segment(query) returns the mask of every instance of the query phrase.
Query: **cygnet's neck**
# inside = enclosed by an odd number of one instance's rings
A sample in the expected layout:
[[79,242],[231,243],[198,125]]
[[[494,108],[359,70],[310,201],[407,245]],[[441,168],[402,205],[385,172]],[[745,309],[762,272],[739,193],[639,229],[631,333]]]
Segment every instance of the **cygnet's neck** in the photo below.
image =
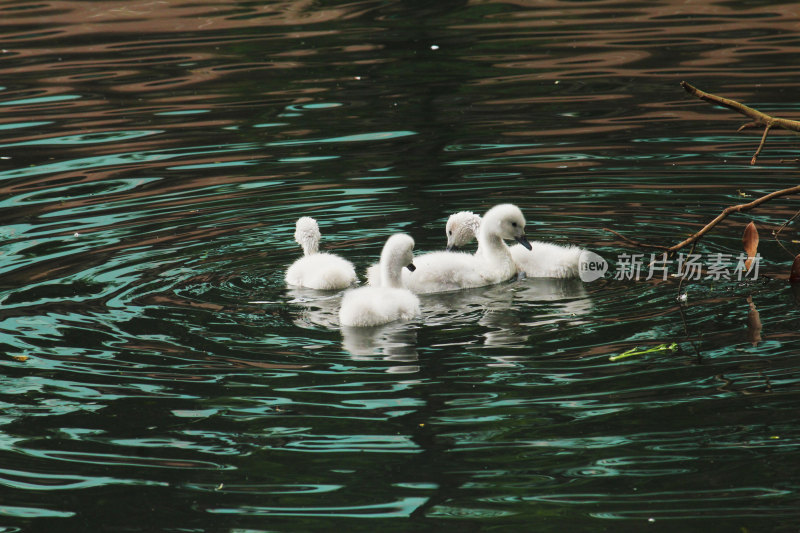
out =
[[396,288],[402,288],[402,271],[403,265],[400,264],[400,259],[397,254],[390,253],[382,255],[380,263],[381,273],[381,285],[385,287]]
[[498,258],[503,259],[510,258],[511,256],[507,246],[501,237],[496,232],[492,232],[485,220],[479,229],[478,236],[478,247],[476,255],[480,255],[485,258]]
[[303,249],[304,255],[309,256],[318,253],[319,249],[319,240],[310,236],[306,236],[308,237],[303,238],[299,243]]

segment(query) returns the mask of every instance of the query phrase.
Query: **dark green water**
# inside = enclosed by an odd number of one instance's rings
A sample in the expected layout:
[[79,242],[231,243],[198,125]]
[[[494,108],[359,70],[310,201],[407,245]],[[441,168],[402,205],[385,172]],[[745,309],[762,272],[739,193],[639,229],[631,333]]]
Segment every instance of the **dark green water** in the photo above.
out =
[[[752,219],[761,231],[761,277],[745,282],[706,279],[682,284],[689,300],[677,303],[678,281],[615,280],[612,275],[620,253],[642,253],[604,227],[645,242],[674,245],[729,205],[797,183],[797,140],[775,132],[756,166],[748,165],[760,135],[735,133],[741,117],[691,98],[678,86],[681,79],[779,115],[797,117],[798,13],[793,3],[424,2],[10,2],[0,4],[0,218],[0,531],[311,531],[796,532],[800,526],[800,352],[798,296],[785,280],[792,257],[770,235],[799,208],[792,197],[726,220],[695,249],[698,254],[740,253],[742,229]],[[401,230],[414,236],[418,252],[442,249],[447,215],[465,209],[481,212],[500,202],[514,202],[526,213],[529,238],[584,246],[610,260],[612,272],[592,283],[529,279],[466,292],[422,297],[422,319],[367,332],[340,331],[336,318],[340,295],[287,290],[282,273],[300,252],[292,237],[296,218],[309,214],[320,221],[324,249],[338,252],[363,269],[376,260],[386,236]],[[609,360],[628,350],[674,344],[676,348]],[[780,233],[793,254],[799,250],[794,222]]]

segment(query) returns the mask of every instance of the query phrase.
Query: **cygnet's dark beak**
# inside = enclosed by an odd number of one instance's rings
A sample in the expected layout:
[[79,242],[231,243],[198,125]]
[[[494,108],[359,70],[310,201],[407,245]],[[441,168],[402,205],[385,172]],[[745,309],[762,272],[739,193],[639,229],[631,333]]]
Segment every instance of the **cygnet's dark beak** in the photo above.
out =
[[456,245],[448,244],[446,247],[446,251],[458,251],[459,249]]
[[413,263],[409,263],[406,267],[409,271],[414,272],[416,269],[415,265]]
[[524,234],[516,238],[516,240],[526,248],[529,250],[533,249],[531,245],[528,241]]

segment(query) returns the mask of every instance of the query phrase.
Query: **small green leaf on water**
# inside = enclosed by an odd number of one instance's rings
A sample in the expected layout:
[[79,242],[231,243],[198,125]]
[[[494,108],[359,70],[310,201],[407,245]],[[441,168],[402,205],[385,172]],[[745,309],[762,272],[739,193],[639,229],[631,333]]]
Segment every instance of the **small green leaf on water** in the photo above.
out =
[[670,351],[675,352],[678,347],[677,343],[672,343],[670,344],[662,344],[648,349],[642,350],[635,348],[630,349],[620,354],[608,357],[611,362],[638,355],[655,352]]

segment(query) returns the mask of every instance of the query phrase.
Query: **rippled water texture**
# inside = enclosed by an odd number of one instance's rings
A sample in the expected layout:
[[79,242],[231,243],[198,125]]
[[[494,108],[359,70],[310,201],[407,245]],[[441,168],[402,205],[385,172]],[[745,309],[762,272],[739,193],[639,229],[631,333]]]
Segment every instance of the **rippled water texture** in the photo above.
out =
[[[735,133],[743,118],[685,95],[680,80],[787,118],[800,118],[797,95],[800,15],[794,2],[305,2],[5,2],[0,5],[0,367],[0,530],[7,531],[311,531],[796,532],[800,527],[799,298],[785,279],[799,240],[794,221],[780,232],[786,251],[771,236],[799,207],[793,197],[724,220],[694,252],[739,254],[743,227],[755,220],[761,236],[761,276],[744,282],[707,279],[682,283],[689,300],[680,305],[678,280],[613,280],[620,253],[648,253],[604,228],[650,244],[673,245],[728,206],[797,183],[797,140],[772,132],[757,166],[748,165],[761,133]],[[360,273],[377,258],[386,236],[401,230],[415,237],[418,252],[443,248],[446,216],[464,208],[481,213],[500,202],[516,202],[528,218],[528,238],[587,247],[611,262],[606,279],[591,282],[527,279],[470,291],[423,297],[421,319],[371,331],[338,328],[340,294],[286,289],[282,273],[301,251],[293,241],[294,221],[303,214],[319,220],[325,249],[352,259]]]

